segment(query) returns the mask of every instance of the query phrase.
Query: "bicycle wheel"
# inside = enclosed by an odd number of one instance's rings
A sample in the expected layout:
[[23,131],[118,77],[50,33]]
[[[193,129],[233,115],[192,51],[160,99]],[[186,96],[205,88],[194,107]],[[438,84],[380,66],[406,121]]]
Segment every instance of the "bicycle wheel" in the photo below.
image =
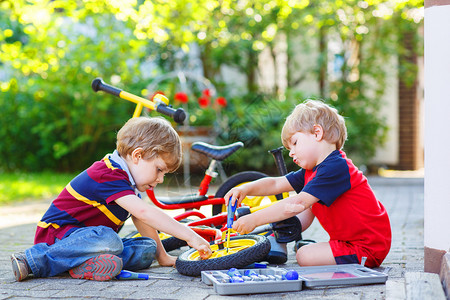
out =
[[223,247],[226,243],[219,245],[211,244],[211,248],[214,254],[208,259],[201,261],[198,251],[192,248],[182,254],[177,258],[176,267],[180,274],[191,276],[199,276],[203,270],[219,270],[228,269],[233,267],[238,268],[243,268],[254,262],[260,261],[270,252],[270,242],[265,236],[257,235],[243,235],[243,236],[230,237],[230,246],[228,249]]
[[[257,180],[269,176],[261,172],[253,171],[245,171],[236,174],[232,176],[221,185],[217,191],[215,195],[216,198],[223,198],[229,190],[233,188],[241,185],[245,183]],[[252,207],[259,206],[261,202],[265,197],[256,196],[258,197],[247,197],[243,200],[242,204]],[[213,205],[212,210],[212,214],[216,215],[222,212],[227,211],[225,205],[222,205]],[[277,195],[269,196],[268,197],[272,203],[283,198],[282,194]]]
[[159,236],[161,240],[163,246],[166,251],[167,252],[171,252],[169,251],[175,250],[187,245],[187,242],[185,241],[164,233],[159,233]]
[[[171,252],[169,251],[175,250],[187,245],[186,241],[185,241],[164,233],[159,233],[159,236],[163,246],[166,251],[167,252]],[[125,238],[134,238],[141,237],[141,235],[138,231],[134,231],[125,236]]]

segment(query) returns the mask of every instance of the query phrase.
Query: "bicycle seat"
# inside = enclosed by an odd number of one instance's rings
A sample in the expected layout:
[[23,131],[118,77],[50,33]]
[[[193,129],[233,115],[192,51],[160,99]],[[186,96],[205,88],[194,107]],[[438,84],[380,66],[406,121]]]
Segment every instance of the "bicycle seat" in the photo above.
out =
[[245,145],[241,142],[235,142],[235,143],[223,146],[217,146],[208,144],[204,142],[195,142],[194,144],[193,142],[191,149],[195,151],[203,154],[211,158],[216,160],[221,161],[225,159],[235,152],[240,148],[244,146]]

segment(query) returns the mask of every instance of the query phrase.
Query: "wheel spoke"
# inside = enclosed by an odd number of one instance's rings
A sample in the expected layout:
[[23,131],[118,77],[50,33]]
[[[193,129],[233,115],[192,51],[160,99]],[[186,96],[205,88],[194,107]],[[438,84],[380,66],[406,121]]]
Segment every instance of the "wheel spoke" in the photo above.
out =
[[[218,245],[211,245],[211,248],[213,252],[210,258],[208,259],[212,259],[221,257],[234,254],[238,252],[246,249],[254,245],[256,243],[252,240],[248,239],[241,239],[237,240],[230,240],[230,246],[227,252],[227,248],[224,248],[220,249]],[[190,255],[189,259],[192,260],[201,260],[201,258],[197,250]]]

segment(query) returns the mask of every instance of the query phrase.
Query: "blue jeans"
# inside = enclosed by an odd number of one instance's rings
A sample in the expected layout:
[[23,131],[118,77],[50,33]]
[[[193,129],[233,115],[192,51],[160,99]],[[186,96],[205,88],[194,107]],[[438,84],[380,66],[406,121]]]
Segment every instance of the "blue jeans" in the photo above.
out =
[[128,239],[121,239],[117,233],[109,227],[101,226],[95,227],[86,227],[78,229],[71,233],[68,237],[57,241],[52,245],[45,243],[36,244],[25,251],[27,260],[35,277],[50,277],[67,271],[81,264],[91,258],[103,254],[113,254],[123,259],[123,269],[133,271],[149,268],[155,256],[156,250],[156,242],[152,239],[144,237]]

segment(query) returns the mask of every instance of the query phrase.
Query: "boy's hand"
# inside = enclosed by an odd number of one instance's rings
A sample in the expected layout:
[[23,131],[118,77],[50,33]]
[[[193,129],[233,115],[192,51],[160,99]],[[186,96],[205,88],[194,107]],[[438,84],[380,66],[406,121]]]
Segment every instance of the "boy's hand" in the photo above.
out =
[[240,234],[247,234],[253,231],[256,227],[256,226],[252,220],[251,219],[252,216],[251,215],[241,216],[238,220],[236,220],[232,226],[232,228]]
[[193,248],[194,248],[198,251],[201,258],[202,259],[207,259],[212,255],[212,251],[209,244],[206,240],[201,237],[197,235],[193,241],[187,241],[188,245]]
[[197,249],[202,260],[208,259],[212,254],[212,251],[209,245],[209,244],[206,246],[201,246],[201,247]]
[[238,201],[238,205],[244,200],[247,195],[247,193],[243,185],[239,187],[236,187],[231,189],[225,196],[224,198],[225,200],[225,206],[228,206],[228,203],[231,196],[231,202],[233,206],[235,202]]

